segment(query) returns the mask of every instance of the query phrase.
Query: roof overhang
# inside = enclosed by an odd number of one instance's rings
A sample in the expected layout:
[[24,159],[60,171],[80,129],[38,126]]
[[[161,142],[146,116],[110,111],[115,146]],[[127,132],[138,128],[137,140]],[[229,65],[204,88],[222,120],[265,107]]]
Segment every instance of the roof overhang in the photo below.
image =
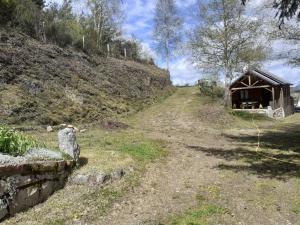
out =
[[249,70],[247,71],[239,77],[234,81],[232,83],[230,86],[230,89],[238,82],[246,76],[249,75],[255,76],[265,81],[271,85],[274,86],[288,86],[293,85],[288,82],[287,82],[280,78],[275,75],[271,74],[261,70],[255,69],[253,70]]

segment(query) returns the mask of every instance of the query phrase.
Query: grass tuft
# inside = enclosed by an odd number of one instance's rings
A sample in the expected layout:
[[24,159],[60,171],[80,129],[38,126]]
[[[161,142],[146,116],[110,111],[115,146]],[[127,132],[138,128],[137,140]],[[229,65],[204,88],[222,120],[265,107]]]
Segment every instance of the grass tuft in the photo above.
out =
[[152,161],[164,155],[164,152],[159,144],[152,142],[140,142],[142,143],[137,143],[123,144],[119,146],[118,150],[123,153],[125,153],[129,155],[135,159],[139,161]]

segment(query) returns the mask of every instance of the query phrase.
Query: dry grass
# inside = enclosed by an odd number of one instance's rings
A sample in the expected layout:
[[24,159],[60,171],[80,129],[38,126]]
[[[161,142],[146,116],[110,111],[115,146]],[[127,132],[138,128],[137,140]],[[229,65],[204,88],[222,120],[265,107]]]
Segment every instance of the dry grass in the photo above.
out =
[[[136,171],[128,176],[116,186],[102,187],[83,185],[74,185],[68,184],[64,189],[57,192],[44,203],[33,208],[26,212],[18,214],[16,217],[6,220],[3,224],[34,224],[39,225],[43,224],[48,225],[69,224],[73,224],[79,221],[84,221],[88,224],[100,217],[109,207],[129,189],[136,185],[147,164],[165,155],[164,144],[162,141],[148,139],[136,131],[132,130],[106,131],[100,128],[94,127],[90,127],[86,133],[77,134],[78,141],[81,148],[81,161],[85,162],[73,173],[80,174],[90,174],[122,168],[134,167]],[[48,133],[44,131],[29,132],[31,135],[35,136],[44,141],[49,148],[57,148],[57,133]]]
[[[300,113],[282,120],[276,120],[236,115],[222,108],[218,102],[199,97],[197,88],[180,88],[176,94],[148,109],[124,120],[131,128],[127,130],[107,131],[94,127],[89,128],[87,133],[79,134],[78,139],[82,149],[82,156],[88,159],[88,163],[79,169],[77,173],[91,173],[98,171],[129,166],[136,166],[138,173],[126,178],[123,182],[104,188],[81,186],[69,186],[53,195],[46,203],[8,220],[6,224],[17,224],[22,222],[26,224],[92,224],[96,221],[122,221],[118,224],[130,224],[125,218],[132,216],[127,213],[132,209],[140,214],[135,216],[142,221],[149,221],[149,216],[166,224],[188,225],[209,224],[236,224],[240,221],[250,224],[271,224],[275,221],[299,221],[300,211],[299,185],[300,173]],[[154,165],[161,169],[152,168],[140,189],[131,192],[127,190],[137,185],[140,177],[146,164],[165,155],[164,142],[148,139],[148,135],[161,138],[168,142],[171,153],[168,158]],[[57,147],[56,134],[38,133],[34,134],[46,141],[49,146]],[[155,210],[162,211],[166,209],[175,211],[176,215],[160,220],[152,215]],[[111,214],[103,219],[102,215],[116,201],[122,205],[121,209],[112,209]],[[256,153],[257,139],[257,124],[261,130],[260,147],[264,154]],[[123,193],[128,193],[125,198],[133,201],[118,202]],[[185,194],[183,199],[177,191],[179,186]],[[168,175],[169,180],[162,176],[162,170]],[[196,200],[191,190],[199,193]],[[181,182],[188,173],[191,178]],[[164,205],[159,205],[160,200],[164,200]],[[160,190],[151,195],[153,189]],[[149,201],[156,204],[145,204]],[[138,199],[146,201],[135,201]]]

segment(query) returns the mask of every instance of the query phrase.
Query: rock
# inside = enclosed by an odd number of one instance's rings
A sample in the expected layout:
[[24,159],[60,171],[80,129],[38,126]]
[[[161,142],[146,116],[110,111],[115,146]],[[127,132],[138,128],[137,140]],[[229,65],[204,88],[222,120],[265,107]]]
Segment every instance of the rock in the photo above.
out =
[[0,202],[0,222],[1,220],[2,219],[8,214],[7,205],[4,201],[4,200],[1,199]]
[[108,173],[96,173],[98,174],[91,175],[89,178],[89,183],[93,185],[100,185],[105,183],[110,180],[111,180],[111,175]]
[[87,129],[84,129],[80,130],[80,133],[84,133],[88,130]]
[[118,169],[116,170],[113,172],[112,172],[111,176],[113,180],[119,180],[125,175],[125,171],[122,169]]
[[78,185],[96,185],[98,186],[103,184],[107,182],[112,178],[110,174],[108,173],[96,173],[98,174],[87,175],[83,175],[79,174],[72,177],[71,179],[71,183]]
[[58,132],[59,145],[59,149],[70,156],[76,161],[79,159],[80,152],[80,148],[76,141],[76,136],[73,128],[66,128]]
[[56,189],[55,181],[47,181],[41,185],[40,192],[40,197],[39,195],[40,201],[45,201],[49,196],[53,194]]
[[16,164],[25,163],[27,162],[26,158],[22,157],[15,157],[7,155],[1,154],[0,152],[0,165],[3,164]]
[[47,126],[47,132],[53,132],[53,128],[51,126]]
[[40,191],[38,186],[31,186],[24,189],[21,189],[16,192],[16,194],[9,203],[9,211],[10,215],[14,215],[18,212],[22,211],[30,207],[32,207],[40,202],[39,199],[39,195]]
[[83,185],[88,184],[89,180],[89,175],[75,175],[77,176],[73,176],[71,180],[72,183],[79,185]]
[[[3,180],[0,180],[0,196],[1,196],[5,193],[9,191],[9,186],[7,182]],[[1,200],[0,202],[0,207],[1,205]]]
[[30,159],[54,159],[58,160],[63,159],[63,157],[62,153],[50,150],[43,148],[37,149],[39,148],[35,148],[33,149],[29,149],[25,156],[25,158]]

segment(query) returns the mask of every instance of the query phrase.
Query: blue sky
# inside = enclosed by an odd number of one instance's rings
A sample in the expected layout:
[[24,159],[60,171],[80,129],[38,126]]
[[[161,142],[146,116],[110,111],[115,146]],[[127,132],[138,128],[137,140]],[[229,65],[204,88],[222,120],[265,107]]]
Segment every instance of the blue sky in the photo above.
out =
[[[151,52],[155,56],[157,64],[161,67],[165,67],[163,60],[155,53],[152,39],[153,17],[154,16],[155,0],[126,0],[123,7],[126,17],[123,27],[123,35],[129,37],[133,35],[143,43],[144,48]],[[173,57],[170,67],[171,78],[174,84],[193,84],[201,77],[201,73],[194,69],[188,58],[179,52],[177,57]],[[292,83],[296,84],[300,83],[300,68],[291,68],[285,60],[273,60],[265,63],[263,67],[267,70],[284,78]],[[176,2],[181,15],[184,17],[184,24],[183,33],[185,33],[194,25],[193,9],[197,0],[177,0]],[[279,41],[272,44],[274,51],[280,51],[285,44]],[[257,8],[262,1],[260,0],[252,0],[251,4],[247,6],[250,8]],[[61,0],[47,0],[46,2],[54,1],[61,2]]]

